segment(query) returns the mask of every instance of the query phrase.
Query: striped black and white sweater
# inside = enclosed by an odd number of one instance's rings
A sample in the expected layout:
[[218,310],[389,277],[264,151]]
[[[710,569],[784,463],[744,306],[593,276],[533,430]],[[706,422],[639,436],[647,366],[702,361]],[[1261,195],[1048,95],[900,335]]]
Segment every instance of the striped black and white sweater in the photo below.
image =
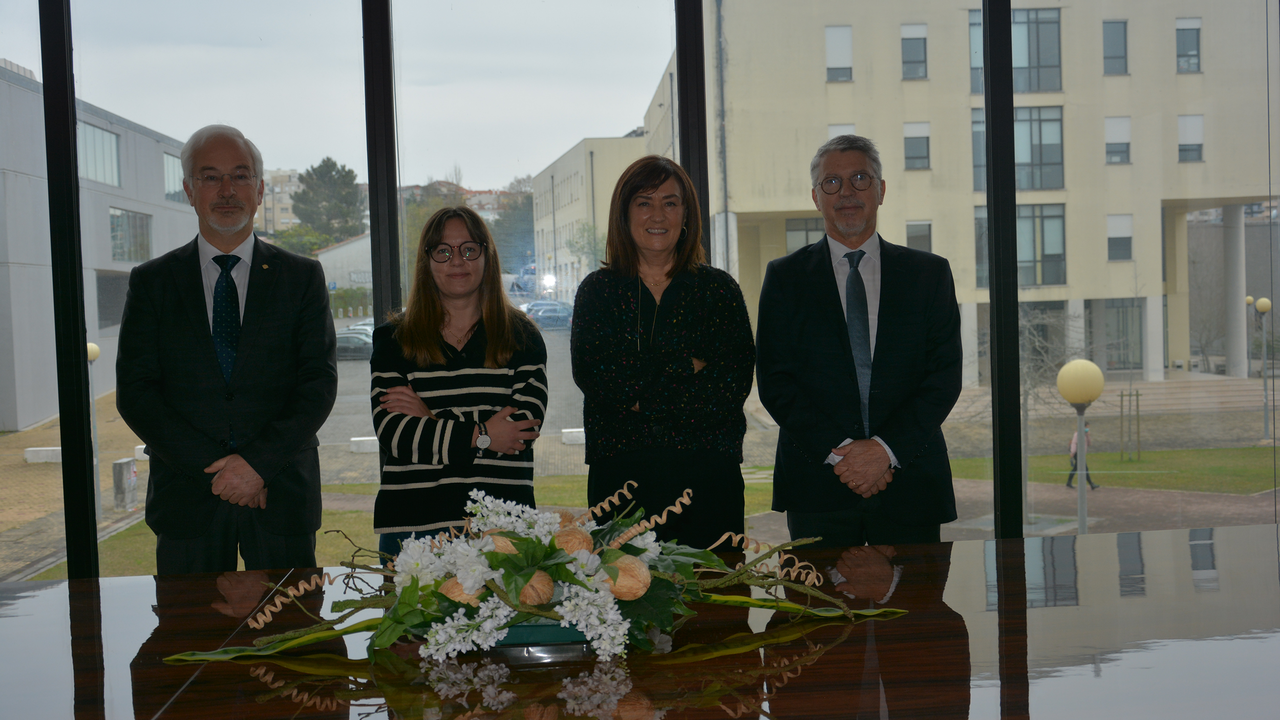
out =
[[[523,341],[506,366],[494,369],[484,367],[487,339],[482,321],[461,351],[445,343],[445,364],[422,367],[405,358],[389,324],[375,329],[371,371],[371,398],[374,429],[386,457],[374,511],[375,532],[434,532],[463,523],[469,491],[477,488],[494,497],[534,506],[532,442],[519,455],[501,455],[490,450],[481,451],[472,446],[473,429],[506,406],[515,407],[511,420],[544,419],[547,401],[546,350],[540,333],[529,323],[515,329]],[[380,409],[381,396],[397,384],[411,386],[435,416],[419,418]]]

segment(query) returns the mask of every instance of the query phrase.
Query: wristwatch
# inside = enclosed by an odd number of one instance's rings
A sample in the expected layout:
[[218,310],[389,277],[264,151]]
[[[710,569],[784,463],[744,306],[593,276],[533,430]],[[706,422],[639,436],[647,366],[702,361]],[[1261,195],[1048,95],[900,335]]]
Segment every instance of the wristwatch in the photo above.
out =
[[483,450],[489,448],[491,444],[491,439],[487,432],[485,423],[481,422],[479,425],[479,433],[476,442],[476,446],[479,450]]

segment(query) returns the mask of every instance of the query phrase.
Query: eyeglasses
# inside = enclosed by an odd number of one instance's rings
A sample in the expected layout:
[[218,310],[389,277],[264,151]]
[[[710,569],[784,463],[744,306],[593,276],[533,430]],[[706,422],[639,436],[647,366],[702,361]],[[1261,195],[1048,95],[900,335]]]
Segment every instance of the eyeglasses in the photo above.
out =
[[[865,173],[858,173],[847,179],[853,189],[859,191],[865,191],[870,187],[874,180],[872,175]],[[833,195],[839,192],[843,185],[843,180],[839,177],[834,176],[823,179],[820,183],[819,186],[825,194]]]
[[231,186],[244,187],[251,185],[257,176],[253,174],[241,171],[236,172],[219,174],[209,173],[194,176],[191,178],[194,184],[204,187],[221,187],[224,178],[230,178]]
[[451,259],[455,250],[459,251],[462,258],[467,261],[474,261],[483,254],[484,244],[473,241],[467,241],[455,247],[442,242],[427,251],[432,260],[438,263],[446,263]]

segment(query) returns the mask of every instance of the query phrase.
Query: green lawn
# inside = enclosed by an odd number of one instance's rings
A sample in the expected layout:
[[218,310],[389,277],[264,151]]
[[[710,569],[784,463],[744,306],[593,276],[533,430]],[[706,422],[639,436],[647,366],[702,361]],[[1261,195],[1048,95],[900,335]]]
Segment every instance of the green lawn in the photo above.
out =
[[[1274,486],[1275,455],[1270,447],[1244,448],[1144,451],[1141,461],[1122,461],[1117,453],[1090,453],[1088,459],[1094,481],[1104,486],[1131,488],[1214,492],[1245,495],[1271,490]],[[1069,460],[1065,453],[1060,455],[1032,456],[1029,463],[1029,478],[1031,482],[1064,483],[1070,470]],[[972,479],[992,479],[990,458],[965,458],[950,461],[954,477]]]
[[[155,536],[145,522],[139,522],[99,543],[99,564],[101,577],[151,575],[155,573]],[[356,511],[323,511],[321,532],[317,539],[317,562],[323,566],[335,566],[342,561],[350,559],[353,547],[341,534],[324,532],[341,529],[357,544],[368,549],[377,549],[377,538],[373,532],[372,513]],[[546,506],[586,507],[586,476],[552,476],[535,478],[535,497],[538,504]],[[767,483],[746,484],[746,514],[751,515],[768,510],[773,486]],[[372,495],[377,493],[377,483],[324,485],[324,492]],[[65,561],[37,575],[31,580],[56,580],[68,577]]]

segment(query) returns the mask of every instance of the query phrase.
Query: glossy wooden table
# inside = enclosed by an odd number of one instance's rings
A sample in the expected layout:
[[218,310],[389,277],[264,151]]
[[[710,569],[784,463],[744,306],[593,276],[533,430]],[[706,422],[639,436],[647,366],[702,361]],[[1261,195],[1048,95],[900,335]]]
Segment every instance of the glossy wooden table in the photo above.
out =
[[[498,713],[474,710],[479,693],[444,701],[414,665],[387,655],[370,664],[362,635],[300,652],[327,657],[197,665],[165,665],[161,658],[182,651],[248,644],[259,635],[240,619],[258,604],[260,576],[247,573],[162,579],[143,577],[68,582],[0,584],[0,644],[5,658],[0,680],[0,718],[461,717],[551,718],[568,716],[564,687],[583,674],[611,672],[621,718],[759,717],[762,711],[774,717],[1274,718],[1280,715],[1280,536],[1275,525],[897,547],[885,553],[818,551],[809,556],[823,571],[840,567],[851,577],[854,595],[892,591],[886,605],[910,611],[894,620],[815,627],[803,635],[767,612],[710,607],[675,636],[675,647],[703,642],[703,655],[672,664],[667,657],[634,654],[624,663],[628,674],[588,664],[514,671],[504,687],[514,698]],[[718,644],[737,634],[736,644],[767,636],[770,645],[726,655]],[[276,632],[311,622],[291,607],[269,628]],[[335,584],[303,604],[318,612],[344,592]],[[302,572],[267,577],[295,581]]]

